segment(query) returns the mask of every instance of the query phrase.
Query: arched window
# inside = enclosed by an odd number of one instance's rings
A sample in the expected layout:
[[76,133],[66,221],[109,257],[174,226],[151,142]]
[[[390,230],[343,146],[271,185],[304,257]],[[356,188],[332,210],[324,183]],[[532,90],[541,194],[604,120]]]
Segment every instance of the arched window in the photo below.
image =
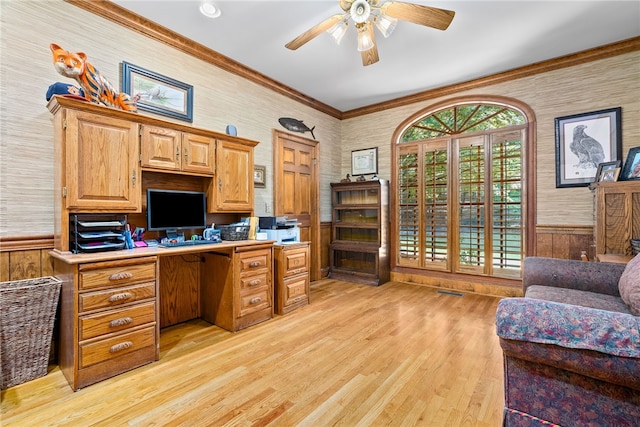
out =
[[525,180],[530,118],[522,109],[504,102],[469,100],[434,109],[426,110],[410,119],[397,132],[395,147],[395,222],[394,239],[395,266],[509,278],[519,278],[521,263],[526,251],[527,231],[526,224],[527,192],[534,191],[523,184],[534,180]]

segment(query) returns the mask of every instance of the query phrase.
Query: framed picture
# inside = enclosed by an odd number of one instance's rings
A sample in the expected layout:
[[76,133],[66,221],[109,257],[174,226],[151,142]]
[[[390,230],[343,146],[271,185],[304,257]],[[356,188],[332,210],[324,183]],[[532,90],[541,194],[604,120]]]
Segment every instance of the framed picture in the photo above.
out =
[[604,170],[601,175],[599,181],[600,182],[615,181],[619,178],[618,177],[620,170],[619,166],[618,168]]
[[265,178],[266,172],[266,166],[264,166],[254,165],[254,187],[261,188],[265,188],[266,186],[266,182]]
[[376,147],[360,150],[356,150],[352,151],[352,176],[372,174],[378,174],[378,162],[377,157],[378,149]]
[[599,163],[593,182],[600,182],[604,180],[603,177],[606,171],[608,173],[613,170],[614,171],[622,165],[620,159],[615,161]]
[[640,147],[635,147],[630,149],[620,175],[620,180],[640,180]]
[[123,61],[122,66],[122,91],[132,96],[141,95],[137,105],[138,109],[186,121],[192,122],[193,116],[193,86],[178,81]]
[[555,118],[556,170],[556,188],[587,186],[595,180],[599,164],[612,161],[621,160],[622,143],[621,120],[621,107]]

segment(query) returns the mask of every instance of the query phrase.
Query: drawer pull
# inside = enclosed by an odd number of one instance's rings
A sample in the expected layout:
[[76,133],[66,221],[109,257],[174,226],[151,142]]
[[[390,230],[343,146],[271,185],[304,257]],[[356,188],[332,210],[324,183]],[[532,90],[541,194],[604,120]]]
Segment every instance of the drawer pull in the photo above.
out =
[[249,267],[253,268],[256,267],[258,267],[262,264],[258,261],[253,261],[249,263]]
[[124,293],[115,294],[110,296],[109,298],[109,302],[117,302],[126,300],[132,297],[132,294],[129,292],[122,292]]
[[109,324],[109,326],[113,328],[125,325],[132,323],[133,319],[130,317],[124,317],[118,319],[112,320]]
[[261,283],[261,280],[257,279],[255,280],[251,280],[253,281],[249,282],[249,286],[255,286]]
[[115,353],[121,351],[126,350],[132,347],[134,343],[130,341],[126,341],[112,346],[109,351],[111,352],[109,353]]
[[109,276],[109,280],[113,281],[117,281],[132,278],[133,274],[129,272],[117,272],[119,273],[114,273]]
[[255,297],[249,300],[250,304],[256,304],[262,301],[261,297]]

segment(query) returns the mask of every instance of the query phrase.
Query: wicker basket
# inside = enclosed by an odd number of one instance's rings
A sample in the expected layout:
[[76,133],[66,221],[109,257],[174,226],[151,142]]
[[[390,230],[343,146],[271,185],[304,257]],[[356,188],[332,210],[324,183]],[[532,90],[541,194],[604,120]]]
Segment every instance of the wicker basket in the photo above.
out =
[[219,225],[222,240],[233,241],[243,240],[247,240],[249,231],[249,225]]
[[0,351],[1,375],[0,386],[2,390],[45,375],[47,371],[55,317],[62,282],[53,277],[43,277],[34,279],[0,282]]

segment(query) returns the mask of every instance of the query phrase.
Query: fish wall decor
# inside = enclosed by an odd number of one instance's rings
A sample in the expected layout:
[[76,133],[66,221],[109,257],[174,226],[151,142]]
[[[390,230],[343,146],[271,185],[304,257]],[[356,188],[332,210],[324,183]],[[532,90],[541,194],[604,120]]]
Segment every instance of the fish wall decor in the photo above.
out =
[[304,124],[303,121],[292,118],[284,117],[279,118],[279,122],[282,126],[288,130],[301,133],[310,132],[314,140],[315,138],[313,131],[316,127],[314,126],[311,128]]

